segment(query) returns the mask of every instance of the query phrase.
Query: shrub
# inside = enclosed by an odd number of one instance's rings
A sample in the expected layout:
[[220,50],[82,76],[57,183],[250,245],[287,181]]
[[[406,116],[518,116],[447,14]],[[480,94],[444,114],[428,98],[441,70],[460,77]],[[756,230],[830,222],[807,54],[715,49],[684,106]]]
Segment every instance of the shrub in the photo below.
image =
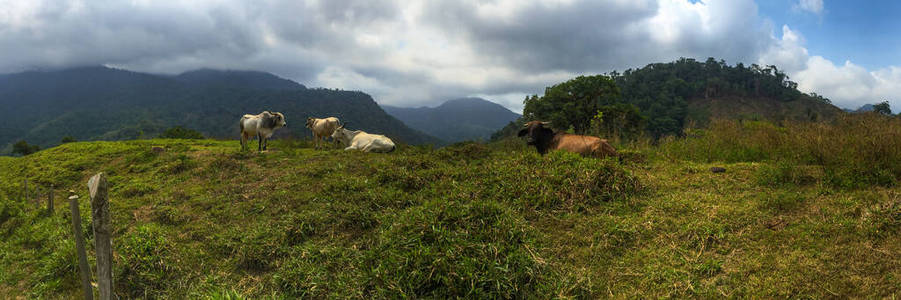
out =
[[159,138],[172,139],[203,139],[204,137],[201,133],[195,130],[187,128],[180,126],[176,126],[166,130],[158,136]]
[[27,141],[21,140],[20,140],[13,145],[12,153],[15,154],[19,154],[24,156],[29,155],[36,152],[40,150],[40,147],[37,145],[31,145],[26,142]]

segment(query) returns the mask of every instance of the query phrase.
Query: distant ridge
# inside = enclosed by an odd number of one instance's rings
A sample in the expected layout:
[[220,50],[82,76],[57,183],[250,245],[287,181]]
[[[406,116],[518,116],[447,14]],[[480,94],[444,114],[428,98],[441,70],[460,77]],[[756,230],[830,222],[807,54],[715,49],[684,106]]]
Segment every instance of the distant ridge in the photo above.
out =
[[256,71],[220,70],[205,68],[178,74],[175,78],[180,81],[192,84],[210,87],[247,88],[258,89],[282,89],[286,90],[299,89],[305,89],[305,86],[290,80],[284,79],[269,73]]
[[436,107],[429,107],[407,108],[382,105],[386,112],[399,119],[411,127],[449,142],[455,142],[467,140],[488,140],[492,133],[503,127],[512,121],[518,119],[519,115],[496,103],[480,98],[460,98],[447,101]]
[[186,72],[175,76],[149,74],[97,66],[52,71],[32,71],[0,76],[0,130],[0,154],[11,152],[11,143],[22,139],[45,148],[58,144],[63,137],[71,136],[79,140],[116,140],[154,137],[167,128],[178,125],[197,130],[210,137],[231,139],[237,137],[237,119],[245,113],[258,113],[264,110],[281,111],[286,115],[289,126],[278,132],[277,136],[308,137],[310,132],[302,126],[307,117],[335,116],[352,123],[353,128],[384,134],[400,142],[415,144],[429,143],[440,144],[440,140],[408,127],[382,110],[369,95],[362,92],[325,89],[309,89],[300,84],[265,72],[247,71],[223,71],[207,69]]

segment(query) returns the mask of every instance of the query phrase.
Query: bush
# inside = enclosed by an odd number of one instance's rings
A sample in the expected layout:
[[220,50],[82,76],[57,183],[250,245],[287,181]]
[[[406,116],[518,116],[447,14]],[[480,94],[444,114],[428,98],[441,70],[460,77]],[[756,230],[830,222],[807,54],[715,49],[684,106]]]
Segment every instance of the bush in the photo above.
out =
[[15,154],[19,154],[23,156],[32,154],[40,150],[40,147],[37,145],[31,145],[26,142],[27,141],[21,140],[13,144],[13,148],[12,153]]
[[70,136],[66,136],[61,139],[61,144],[76,142],[77,141],[74,137]]
[[180,126],[176,126],[166,130],[158,136],[159,138],[170,139],[203,139],[204,137],[201,133],[195,130],[187,128]]

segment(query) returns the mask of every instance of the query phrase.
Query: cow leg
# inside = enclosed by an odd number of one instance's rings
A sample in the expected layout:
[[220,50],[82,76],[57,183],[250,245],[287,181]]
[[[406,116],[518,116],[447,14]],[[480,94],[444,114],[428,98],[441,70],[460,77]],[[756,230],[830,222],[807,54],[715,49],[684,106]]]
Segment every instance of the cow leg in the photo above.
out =
[[373,144],[371,141],[370,143],[362,147],[360,150],[364,152],[371,152],[373,148],[372,145]]
[[269,138],[263,138],[265,139],[263,143],[263,150],[267,150],[268,146],[268,142]]
[[258,141],[258,151],[262,151],[262,135],[258,133],[257,135]]

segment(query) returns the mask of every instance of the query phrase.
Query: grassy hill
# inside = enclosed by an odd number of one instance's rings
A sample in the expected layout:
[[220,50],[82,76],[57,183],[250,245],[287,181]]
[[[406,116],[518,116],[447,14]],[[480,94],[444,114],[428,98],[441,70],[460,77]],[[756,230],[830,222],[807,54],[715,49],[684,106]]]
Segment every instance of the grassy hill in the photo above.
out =
[[482,140],[488,140],[493,133],[521,116],[498,104],[479,98],[462,98],[447,101],[436,107],[426,107],[410,108],[381,105],[386,112],[402,121],[409,126],[446,141],[451,142]]
[[267,110],[284,112],[289,126],[277,132],[277,137],[306,137],[311,135],[303,125],[307,117],[335,116],[352,123],[353,128],[386,135],[398,141],[411,144],[440,143],[437,139],[410,128],[384,112],[369,95],[361,92],[324,89],[309,89],[300,84],[264,72],[200,70],[187,72],[176,76],[154,75],[101,67],[86,67],[57,71],[28,72],[0,76],[0,103],[4,108],[0,113],[0,154],[10,153],[12,144],[21,139],[45,147],[57,145],[64,136],[71,136],[79,140],[117,140],[155,137],[166,129],[178,125],[197,130],[210,137],[223,138],[238,138],[237,122],[242,115]]
[[[117,292],[124,297],[222,298],[235,297],[441,298],[451,296],[482,298],[620,297],[627,298],[687,297],[823,298],[828,297],[898,297],[901,275],[901,196],[892,181],[850,189],[836,186],[832,169],[807,162],[789,165],[780,157],[808,149],[787,144],[803,140],[791,136],[807,127],[775,128],[764,123],[718,124],[696,138],[618,146],[625,162],[580,157],[559,151],[542,158],[516,138],[486,145],[465,142],[440,149],[404,146],[389,155],[313,149],[308,144],[281,140],[267,153],[239,152],[235,141],[150,140],[70,143],[21,158],[0,157],[0,252],[0,293],[13,297],[75,297],[79,292],[68,208],[59,195],[53,215],[47,215],[19,200],[23,177],[42,186],[55,185],[58,195],[71,188],[86,198],[86,178],[101,170],[109,175]],[[860,160],[896,153],[885,142],[901,139],[891,128],[871,143],[866,136],[849,135],[845,142],[862,144]],[[83,231],[90,240],[88,202],[81,201]],[[871,161],[872,168],[898,175],[896,169]],[[710,173],[711,166],[725,166],[727,173]],[[831,166],[835,156],[822,156],[820,161]],[[152,145],[166,148],[164,153],[151,153]]]

